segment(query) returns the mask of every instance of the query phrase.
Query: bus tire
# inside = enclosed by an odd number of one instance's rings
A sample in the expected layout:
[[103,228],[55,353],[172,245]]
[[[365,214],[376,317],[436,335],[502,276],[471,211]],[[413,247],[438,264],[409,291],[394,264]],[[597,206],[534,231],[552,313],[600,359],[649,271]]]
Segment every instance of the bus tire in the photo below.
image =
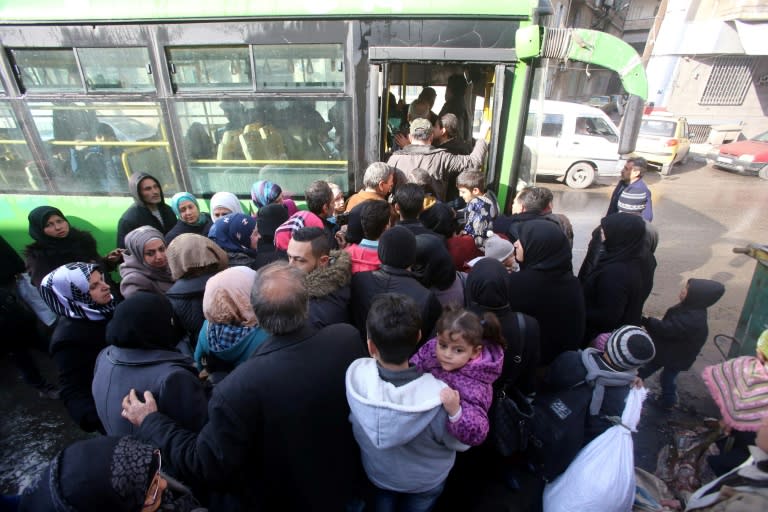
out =
[[583,189],[589,187],[594,182],[595,176],[595,169],[591,164],[584,162],[580,162],[571,166],[567,172],[565,178],[566,185],[575,189]]

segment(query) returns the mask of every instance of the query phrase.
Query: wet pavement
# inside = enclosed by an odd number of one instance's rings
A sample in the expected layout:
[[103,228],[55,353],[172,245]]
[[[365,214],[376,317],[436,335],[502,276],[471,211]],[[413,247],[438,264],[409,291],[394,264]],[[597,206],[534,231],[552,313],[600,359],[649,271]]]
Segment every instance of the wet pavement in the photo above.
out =
[[[683,167],[676,167],[670,176],[662,177],[657,172],[649,172],[646,178],[654,197],[654,224],[660,232],[660,241],[656,254],[658,263],[653,291],[644,308],[645,315],[660,316],[676,302],[680,288],[689,277],[716,279],[726,285],[726,294],[709,312],[710,340],[690,372],[683,372],[678,379],[681,407],[669,413],[647,404],[635,441],[636,465],[650,471],[655,470],[657,454],[661,446],[671,440],[670,420],[699,423],[705,416],[717,416],[717,409],[707,394],[699,376],[701,369],[722,359],[710,339],[717,333],[733,334],[754,272],[755,260],[745,256],[733,254],[731,249],[755,242],[768,243],[768,182],[754,177],[737,175],[713,169],[701,163],[691,162]],[[28,485],[57,451],[74,440],[89,437],[71,422],[61,402],[40,399],[35,391],[24,385],[7,359],[1,359],[0,367],[0,493],[14,493]],[[590,234],[604,213],[615,181],[611,179],[604,184],[594,185],[586,190],[572,190],[556,182],[540,182],[554,191],[555,212],[567,214],[575,227],[574,268],[578,269],[585,254]],[[55,378],[54,366],[43,354],[38,354],[45,374],[52,382]],[[521,496],[509,494],[509,510],[523,510]],[[654,375],[647,384],[652,391],[658,386]]]

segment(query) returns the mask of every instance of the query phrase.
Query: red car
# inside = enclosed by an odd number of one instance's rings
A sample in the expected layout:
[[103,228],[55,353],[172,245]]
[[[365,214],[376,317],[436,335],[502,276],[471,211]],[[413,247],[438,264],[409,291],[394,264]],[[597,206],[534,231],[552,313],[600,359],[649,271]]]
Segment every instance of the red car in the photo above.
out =
[[768,180],[768,132],[764,132],[751,139],[722,145],[706,155],[709,164],[719,168],[742,173],[757,174],[760,178]]

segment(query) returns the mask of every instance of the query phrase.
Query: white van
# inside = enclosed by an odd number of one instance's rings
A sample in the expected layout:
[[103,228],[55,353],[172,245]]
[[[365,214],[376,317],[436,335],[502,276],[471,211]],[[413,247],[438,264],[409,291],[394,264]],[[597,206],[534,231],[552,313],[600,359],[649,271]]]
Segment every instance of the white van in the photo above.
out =
[[[537,176],[548,176],[563,177],[566,184],[573,188],[585,188],[592,184],[597,176],[616,176],[620,174],[618,147],[619,131],[609,117],[600,109],[581,104],[548,100],[541,102],[533,100],[530,104],[526,127],[525,145],[530,149],[532,170]],[[540,136],[536,138],[537,123],[541,123]]]

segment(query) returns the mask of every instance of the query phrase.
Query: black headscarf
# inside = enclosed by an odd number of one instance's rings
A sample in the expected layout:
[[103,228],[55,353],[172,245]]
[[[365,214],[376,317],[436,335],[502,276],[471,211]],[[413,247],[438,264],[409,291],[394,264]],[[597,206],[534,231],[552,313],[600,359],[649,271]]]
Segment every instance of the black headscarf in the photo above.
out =
[[454,282],[456,278],[455,266],[442,238],[437,235],[427,234],[416,235],[416,251],[415,262],[411,269],[416,278],[427,288],[435,288],[442,290],[449,288]]
[[179,333],[174,324],[174,313],[170,301],[163,295],[148,292],[140,291],[131,295],[120,304],[116,308],[112,319],[107,326],[106,333],[106,342],[112,345],[124,348],[132,348],[174,350],[179,340]]
[[523,262],[520,263],[521,271],[529,270],[548,271],[572,271],[572,253],[569,241],[558,225],[550,221],[542,220],[529,220],[518,227],[519,239],[523,249]]
[[[59,209],[51,206],[41,206],[32,210],[28,215],[29,226],[28,230],[30,237],[36,241],[30,247],[47,250],[53,250],[59,253],[63,253],[77,257],[63,262],[76,261],[91,261],[99,258],[96,247],[96,243],[91,234],[74,228],[68,220]],[[46,235],[44,231],[45,226],[52,215],[58,215],[69,224],[69,234],[63,238],[57,238]]]
[[449,238],[455,234],[458,228],[455,212],[447,205],[441,202],[438,202],[419,214],[419,219],[425,227],[446,238]]
[[645,259],[648,251],[645,242],[646,223],[640,216],[624,213],[618,213],[604,217],[601,221],[601,225],[605,238],[604,242],[605,252],[601,256],[598,262],[598,268],[610,263]]
[[492,258],[481,258],[472,268],[467,278],[465,289],[466,298],[470,309],[478,313],[489,311],[499,314],[510,309],[508,294],[508,272],[505,266],[497,260]]

